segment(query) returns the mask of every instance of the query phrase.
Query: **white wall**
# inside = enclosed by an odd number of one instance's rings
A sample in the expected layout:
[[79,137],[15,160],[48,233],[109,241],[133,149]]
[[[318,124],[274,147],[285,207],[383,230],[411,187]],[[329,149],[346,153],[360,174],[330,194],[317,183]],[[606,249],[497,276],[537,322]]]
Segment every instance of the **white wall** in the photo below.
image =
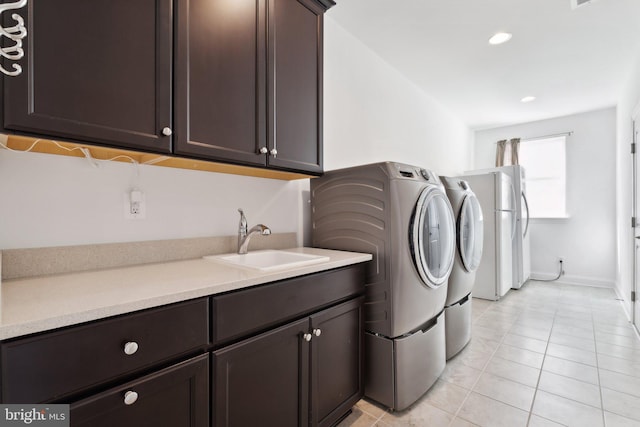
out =
[[[264,222],[275,232],[299,232],[299,241],[308,240],[308,180],[290,182],[141,165],[138,180],[131,164],[109,162],[96,169],[82,159],[32,153],[14,153],[0,150],[0,249],[72,245],[225,235],[237,233],[238,207],[244,207],[250,224]],[[471,134],[466,126],[328,17],[325,30],[324,132],[325,169],[384,160],[392,160],[421,165],[443,174],[457,174],[471,166],[470,144]],[[123,195],[136,185],[146,194],[147,216],[146,220],[126,220],[123,214]]]
[[623,304],[629,316],[631,311],[630,294],[633,288],[633,248],[635,243],[632,234],[632,230],[630,226],[630,219],[632,215],[632,168],[630,150],[630,144],[633,138],[632,133],[632,113],[634,109],[640,102],[640,56],[634,68],[630,72],[628,80],[623,86],[618,105],[616,126],[617,130],[617,159],[616,191],[617,201],[616,205],[617,225],[617,240],[618,262],[616,270],[616,286],[618,293],[624,300]]
[[[152,166],[139,166],[139,179],[132,164],[113,162],[101,162],[99,168],[94,168],[84,159],[32,153],[14,153],[0,150],[0,249],[53,246],[182,238],[236,234],[239,216],[236,209],[243,206],[250,225],[261,222],[271,227],[274,233],[298,231],[300,183]],[[124,219],[123,195],[135,185],[145,193],[147,213],[144,220]]]
[[570,218],[549,220],[541,219],[531,221],[531,258],[532,274],[539,277],[554,277],[558,270],[557,257],[565,257],[565,275],[561,282],[613,287],[616,280],[617,253],[616,230],[616,148],[616,108],[609,108],[580,114],[501,128],[479,131],[475,135],[475,168],[493,167],[495,159],[495,144],[497,140],[515,137],[530,138],[572,131],[572,135],[567,139],[567,208]]
[[357,39],[330,17],[331,10],[325,19],[324,98],[324,153],[325,171],[354,165],[382,161],[397,161],[425,167],[443,175],[460,173],[471,165],[472,155],[472,134],[464,123],[439,104]]

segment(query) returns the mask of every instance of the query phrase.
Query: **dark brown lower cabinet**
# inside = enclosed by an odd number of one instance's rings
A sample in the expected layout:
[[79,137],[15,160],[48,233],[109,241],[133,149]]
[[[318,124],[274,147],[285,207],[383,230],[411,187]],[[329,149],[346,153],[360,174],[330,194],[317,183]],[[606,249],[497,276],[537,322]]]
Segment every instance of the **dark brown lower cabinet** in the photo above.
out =
[[72,427],[201,427],[207,427],[209,423],[209,356],[205,354],[178,364],[75,403],[71,404],[70,423]]
[[319,336],[313,336],[311,348],[311,416],[312,420],[311,425],[323,427],[332,425],[351,409],[354,404],[364,395],[363,366],[364,335],[362,297],[311,316],[312,335],[315,331],[321,331]]
[[72,427],[323,427],[335,425],[363,395],[363,313],[364,263],[283,280],[245,289],[137,312],[30,336],[20,337],[0,342],[0,403],[71,403],[70,423]]
[[334,424],[363,396],[362,363],[363,354],[362,301],[360,297],[219,350],[213,353],[213,426],[218,427],[271,426],[275,427],[302,426],[329,426]]
[[309,344],[302,337],[308,330],[309,319],[304,319],[246,340],[213,353],[213,402],[215,426],[250,426],[279,427],[308,425],[308,413],[306,406],[308,399],[308,364]]

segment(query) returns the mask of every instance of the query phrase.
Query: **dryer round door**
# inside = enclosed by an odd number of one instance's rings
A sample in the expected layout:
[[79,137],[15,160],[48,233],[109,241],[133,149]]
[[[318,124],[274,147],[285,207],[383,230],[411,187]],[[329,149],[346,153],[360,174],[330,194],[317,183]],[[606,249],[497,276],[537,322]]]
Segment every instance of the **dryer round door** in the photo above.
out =
[[458,251],[464,267],[468,272],[474,272],[478,267],[481,260],[483,249],[483,214],[478,200],[474,194],[468,194],[463,200],[457,222],[457,229]]
[[455,246],[455,221],[450,203],[444,192],[436,187],[428,187],[421,192],[416,205],[410,226],[410,246],[416,268],[423,282],[431,288],[436,288],[445,283],[451,272],[453,266]]

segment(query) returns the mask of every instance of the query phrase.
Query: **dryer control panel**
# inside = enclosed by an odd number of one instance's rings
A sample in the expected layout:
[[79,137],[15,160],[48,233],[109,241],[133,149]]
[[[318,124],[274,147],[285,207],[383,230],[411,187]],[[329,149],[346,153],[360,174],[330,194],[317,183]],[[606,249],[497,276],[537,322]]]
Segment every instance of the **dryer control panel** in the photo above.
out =
[[394,167],[394,171],[395,178],[401,178],[410,179],[418,181],[427,181],[434,184],[441,184],[439,177],[434,173],[432,171],[414,166],[396,163],[391,163]]

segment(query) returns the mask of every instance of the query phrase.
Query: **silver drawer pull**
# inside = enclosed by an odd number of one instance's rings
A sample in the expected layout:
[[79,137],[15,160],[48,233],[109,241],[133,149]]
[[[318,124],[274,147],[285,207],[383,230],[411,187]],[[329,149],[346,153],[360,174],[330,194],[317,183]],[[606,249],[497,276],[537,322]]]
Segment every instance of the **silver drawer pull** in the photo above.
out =
[[320,336],[322,332],[321,329],[317,328],[315,329],[313,329],[312,333],[317,337],[319,337]]
[[128,355],[132,355],[136,353],[138,351],[139,347],[138,343],[136,342],[126,342],[124,346],[124,353]]
[[172,129],[168,127],[164,127],[162,130],[162,134],[165,136],[171,136],[172,134]]
[[127,405],[131,405],[135,403],[137,401],[138,397],[138,393],[130,390],[125,393],[124,398],[124,403]]
[[268,151],[267,147],[261,147],[259,151],[260,154],[267,154],[268,152]]
[[311,341],[312,337],[312,335],[308,333],[304,333],[306,334],[303,334],[303,339],[308,342]]

